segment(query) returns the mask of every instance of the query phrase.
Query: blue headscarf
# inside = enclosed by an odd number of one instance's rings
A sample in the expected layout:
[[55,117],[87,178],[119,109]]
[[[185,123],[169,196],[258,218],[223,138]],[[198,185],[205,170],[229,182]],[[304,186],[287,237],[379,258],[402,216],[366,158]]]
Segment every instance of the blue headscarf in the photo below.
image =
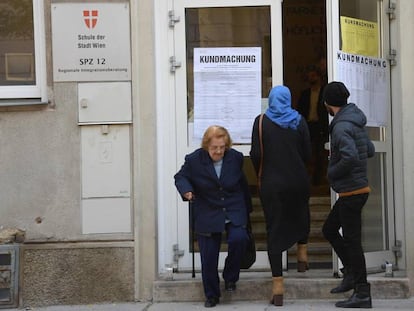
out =
[[302,116],[295,110],[291,106],[291,94],[289,88],[281,85],[279,86],[273,87],[269,94],[269,106],[265,113],[273,122],[277,124],[283,128],[290,128],[296,130]]

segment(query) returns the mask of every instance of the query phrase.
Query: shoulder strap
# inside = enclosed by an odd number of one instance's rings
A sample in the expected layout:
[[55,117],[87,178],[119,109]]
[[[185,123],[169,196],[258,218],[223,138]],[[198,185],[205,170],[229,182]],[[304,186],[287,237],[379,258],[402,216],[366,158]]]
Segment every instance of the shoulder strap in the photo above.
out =
[[260,153],[260,160],[258,174],[257,179],[258,185],[259,191],[261,187],[262,168],[263,166],[263,147],[262,132],[263,124],[262,126],[263,120],[263,114],[261,114],[259,120],[258,128],[259,132]]

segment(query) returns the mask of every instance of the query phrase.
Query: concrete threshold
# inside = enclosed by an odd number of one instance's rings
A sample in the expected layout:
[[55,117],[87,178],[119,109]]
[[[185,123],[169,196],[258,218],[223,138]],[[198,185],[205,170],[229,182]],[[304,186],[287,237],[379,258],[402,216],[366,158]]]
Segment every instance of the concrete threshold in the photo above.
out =
[[[349,297],[352,291],[341,294],[330,294],[330,290],[341,282],[341,279],[333,277],[332,271],[328,269],[324,269],[318,270],[312,269],[304,273],[299,273],[295,271],[284,271],[285,299],[340,299]],[[153,296],[154,302],[179,302],[202,301],[205,299],[202,286],[201,275],[198,271],[193,279],[191,273],[174,273],[172,279],[166,280],[158,280],[154,282],[153,291]],[[237,286],[237,290],[229,293],[224,290],[224,281],[221,280],[222,292],[221,301],[246,301],[261,300],[268,301],[271,297],[272,280],[270,272],[242,271]],[[409,280],[405,276],[404,271],[395,271],[393,277],[385,277],[384,273],[372,274],[368,275],[368,280],[371,284],[371,294],[374,299],[404,299],[409,297]]]

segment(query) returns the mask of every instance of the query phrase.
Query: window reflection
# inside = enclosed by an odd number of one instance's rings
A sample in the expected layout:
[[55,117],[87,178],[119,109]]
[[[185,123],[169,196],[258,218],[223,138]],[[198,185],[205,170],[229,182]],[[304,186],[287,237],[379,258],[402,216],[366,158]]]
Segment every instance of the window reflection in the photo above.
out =
[[[377,57],[383,57],[382,51],[380,47],[382,46],[380,33],[381,25],[381,21],[379,17],[379,13],[378,0],[366,0],[362,1],[358,0],[340,0],[340,16],[344,16],[361,20],[377,23],[378,25],[378,48]],[[371,140],[378,141],[385,141],[386,135],[386,127],[367,127],[368,134]],[[342,50],[343,43],[340,39],[340,49]]]
[[[368,160],[368,178],[371,191],[369,198],[362,211],[362,240],[364,251],[369,252],[382,251],[388,249],[386,234],[387,226],[386,221],[387,195],[386,191],[387,187],[386,183],[386,153],[377,152],[374,157]],[[381,1],[373,0],[340,0],[340,16],[344,16],[366,21],[373,22],[378,24],[378,32],[380,32],[381,26],[379,3]],[[368,134],[371,140],[376,141],[385,141],[387,137],[387,127],[367,127]],[[378,33],[378,57],[383,57],[381,40],[382,40],[380,33]],[[340,47],[342,51],[342,42],[340,42]]]
[[33,8],[32,0],[1,0],[0,5],[0,85],[35,85],[34,55],[34,43]]
[[365,252],[380,251],[387,249],[386,240],[384,239],[385,217],[382,206],[387,206],[386,202],[382,202],[385,198],[384,190],[386,186],[382,184],[382,181],[387,179],[381,175],[385,175],[385,169],[378,169],[384,167],[385,154],[380,153],[376,153],[374,157],[368,160],[368,178],[371,191],[367,202],[362,211],[362,233],[363,247]]
[[187,8],[185,13],[186,17],[186,42],[187,64],[187,104],[188,122],[193,122],[194,91],[193,54],[194,48],[201,47],[262,47],[262,98],[266,97],[272,85],[271,76],[271,59],[270,8],[266,6],[259,7],[239,7],[217,8]]

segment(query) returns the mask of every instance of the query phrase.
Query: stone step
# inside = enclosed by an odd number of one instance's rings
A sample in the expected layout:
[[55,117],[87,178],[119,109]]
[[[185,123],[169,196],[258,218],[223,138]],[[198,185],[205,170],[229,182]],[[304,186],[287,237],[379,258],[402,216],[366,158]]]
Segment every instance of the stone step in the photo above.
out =
[[[352,292],[332,295],[330,292],[331,288],[335,287],[339,284],[341,280],[333,277],[332,270],[327,269],[315,270],[312,269],[304,273],[300,273],[290,270],[284,273],[285,299],[341,299],[348,298]],[[180,273],[174,274],[172,280],[158,280],[154,282],[153,291],[154,302],[173,302],[196,301],[204,301],[205,297],[203,291],[200,272],[197,272],[195,278],[191,278],[191,273]],[[268,270],[268,272],[242,272],[235,292],[228,293],[222,289],[221,301],[244,300],[266,300],[270,299],[272,283],[271,274]],[[371,284],[371,291],[373,299],[403,299],[409,297],[409,279],[405,277],[405,273],[396,271],[393,278],[384,277],[384,273],[377,274],[368,276],[368,280]],[[221,279],[221,286],[224,287],[224,283]]]
[[[312,226],[311,227],[309,234],[309,243],[316,242],[324,242],[328,243],[325,239],[320,228]],[[265,229],[263,228],[252,226],[254,235],[257,242],[258,241],[263,241],[265,244],[267,234]]]
[[[308,247],[308,256],[310,263],[310,265],[323,263],[329,266],[332,262],[332,249],[330,245],[323,236],[322,231],[322,227],[328,215],[331,208],[330,196],[327,195],[323,196],[312,196],[309,200],[311,216],[311,224]],[[266,229],[264,225],[263,213],[260,206],[260,203],[257,199],[253,202],[256,204],[254,210],[251,215],[252,226],[255,237],[257,250],[264,251],[266,250]],[[289,262],[296,263],[296,246],[293,246],[288,252],[289,258]]]
[[[307,251],[308,255],[314,255],[319,253],[328,254],[332,255],[332,249],[328,242],[316,242],[314,243],[310,243],[308,244]],[[296,257],[296,245],[295,245],[288,250],[288,254],[293,256],[294,254]]]
[[[318,265],[322,263],[326,266],[331,266],[332,262],[332,249],[330,245],[323,236],[322,231],[322,227],[331,209],[331,200],[329,195],[322,195],[310,197],[309,203],[311,216],[311,224],[308,247],[308,257],[311,265],[316,264]],[[253,211],[250,216],[257,250],[262,251],[266,251],[267,247],[266,242],[266,237],[267,235],[264,220],[263,212],[260,204],[260,200],[257,197],[253,199]],[[288,251],[289,258],[289,262],[296,263],[296,245]]]

